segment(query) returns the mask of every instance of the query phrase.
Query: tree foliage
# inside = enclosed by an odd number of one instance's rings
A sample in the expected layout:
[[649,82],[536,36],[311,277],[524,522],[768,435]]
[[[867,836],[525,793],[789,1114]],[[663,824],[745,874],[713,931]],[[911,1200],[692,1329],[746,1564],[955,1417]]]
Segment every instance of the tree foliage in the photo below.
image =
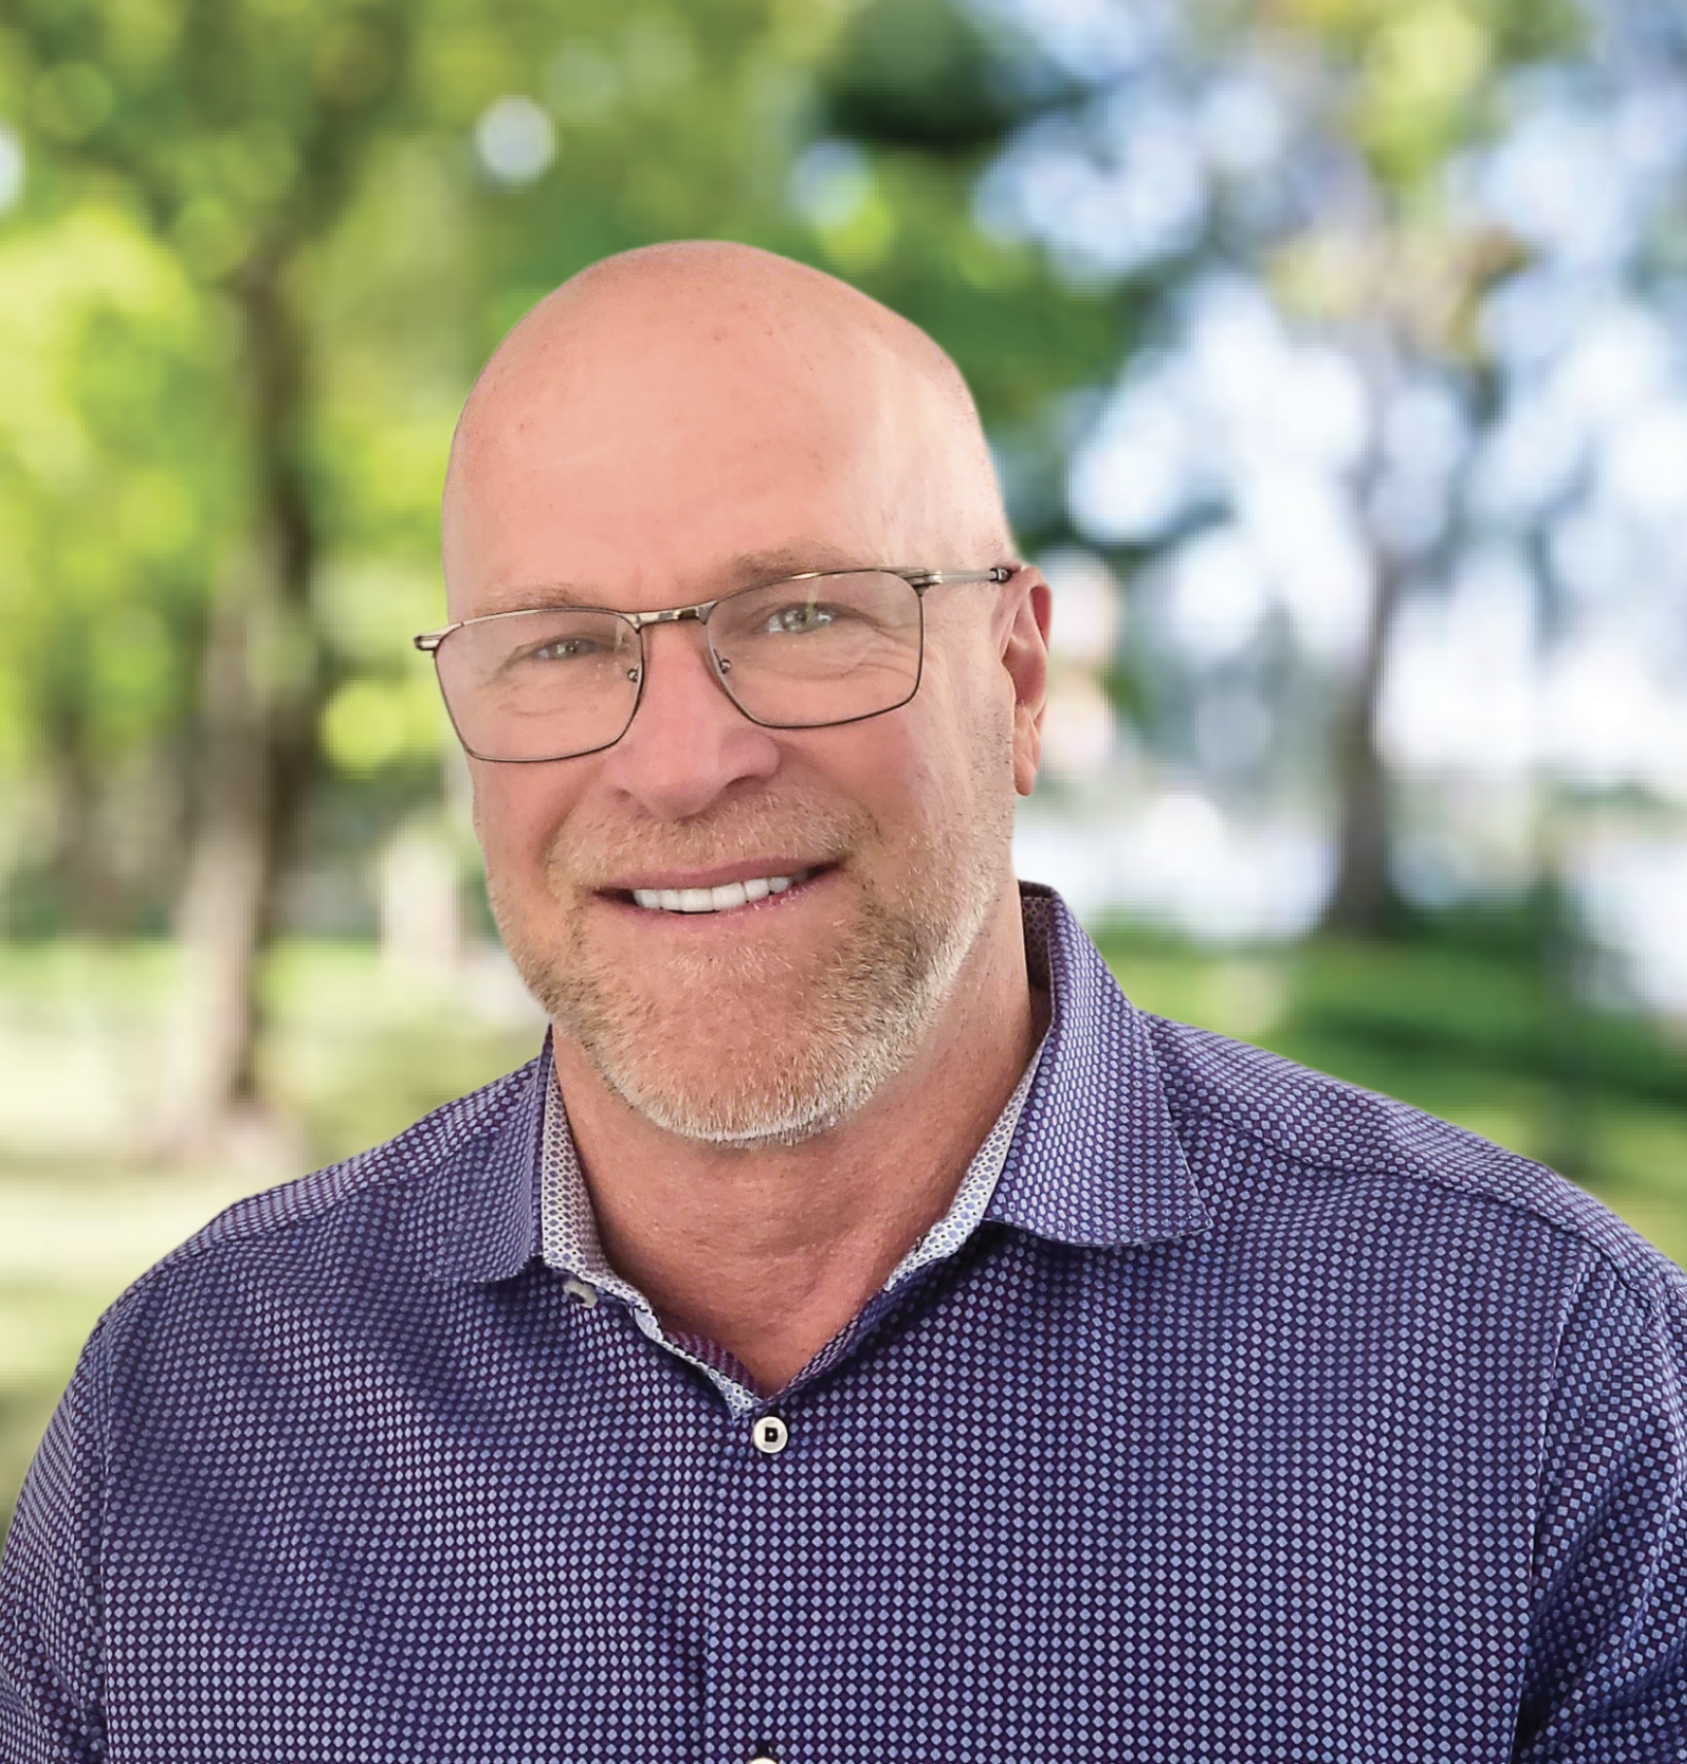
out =
[[[0,369],[22,392],[0,418],[0,497],[18,534],[0,582],[20,637],[0,657],[0,756],[33,809],[0,826],[15,924],[28,897],[35,922],[123,923],[171,909],[201,957],[201,1117],[256,1096],[257,956],[290,909],[287,877],[303,868],[352,889],[372,830],[438,801],[444,734],[432,684],[404,640],[437,618],[436,501],[454,414],[481,359],[530,303],[588,261],[657,238],[704,236],[750,239],[835,268],[902,308],[955,349],[994,416],[1035,410],[1053,387],[1099,373],[1117,343],[1105,302],[1061,295],[1034,252],[994,241],[974,223],[969,182],[1000,112],[984,94],[969,159],[950,124],[944,156],[872,151],[838,173],[833,110],[869,100],[874,51],[844,4],[711,0],[680,7],[566,0],[17,0],[0,29],[0,122],[24,144],[24,197],[0,223]],[[974,40],[958,14],[929,9],[938,62]],[[126,854],[114,886],[87,880],[107,849]],[[137,842],[134,820],[169,831]]]

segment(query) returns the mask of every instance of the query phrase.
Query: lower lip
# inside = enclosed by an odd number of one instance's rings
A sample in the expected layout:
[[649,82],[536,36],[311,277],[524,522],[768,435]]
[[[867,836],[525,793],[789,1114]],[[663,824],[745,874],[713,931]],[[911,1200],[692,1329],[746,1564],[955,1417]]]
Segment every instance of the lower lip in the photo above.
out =
[[704,927],[743,922],[783,909],[799,899],[807,897],[835,872],[835,865],[814,870],[805,880],[795,882],[785,891],[770,894],[762,900],[727,909],[693,913],[642,907],[630,898],[617,895],[599,895],[599,899],[635,917],[641,924],[657,923]]

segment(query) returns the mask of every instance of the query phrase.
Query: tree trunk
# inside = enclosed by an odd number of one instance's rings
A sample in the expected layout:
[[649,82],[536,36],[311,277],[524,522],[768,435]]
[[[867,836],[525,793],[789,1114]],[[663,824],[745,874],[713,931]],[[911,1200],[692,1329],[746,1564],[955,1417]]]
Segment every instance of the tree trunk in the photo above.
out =
[[49,869],[55,915],[60,928],[76,932],[102,931],[108,928],[112,898],[99,830],[99,795],[95,768],[90,762],[86,727],[78,708],[62,702],[46,718],[53,807],[53,834]]
[[302,333],[288,305],[284,258],[278,254],[255,261],[235,287],[242,316],[258,506],[252,543],[221,584],[210,622],[202,681],[200,795],[179,920],[188,968],[186,1074],[180,1131],[191,1143],[215,1142],[232,1122],[266,1112],[257,1061],[264,1014],[259,987],[262,957],[274,933],[281,884],[293,854],[314,764],[322,670],[308,600],[320,544],[298,458],[307,368]]
[[1372,599],[1359,666],[1341,707],[1337,724],[1337,853],[1335,885],[1323,918],[1324,928],[1370,938],[1386,934],[1398,917],[1398,902],[1389,871],[1388,774],[1379,743],[1380,703],[1397,611],[1403,595],[1405,571],[1382,543],[1372,542]]
[[[1323,917],[1323,928],[1364,937],[1384,936],[1399,918],[1399,903],[1389,870],[1389,780],[1379,740],[1380,705],[1397,616],[1407,583],[1406,563],[1384,530],[1379,508],[1388,473],[1387,424],[1402,378],[1404,344],[1392,314],[1373,310],[1352,327],[1351,356],[1364,388],[1369,438],[1356,474],[1355,501],[1363,527],[1372,590],[1361,655],[1336,719],[1337,837],[1335,884]],[[1390,282],[1392,254],[1388,235],[1371,231],[1369,280],[1381,299]]]

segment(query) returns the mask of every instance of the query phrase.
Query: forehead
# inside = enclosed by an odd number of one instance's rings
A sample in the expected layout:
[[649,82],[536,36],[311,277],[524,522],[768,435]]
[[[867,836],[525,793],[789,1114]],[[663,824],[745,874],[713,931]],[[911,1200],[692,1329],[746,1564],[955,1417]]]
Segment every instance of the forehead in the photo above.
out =
[[752,579],[865,563],[926,564],[923,520],[933,501],[910,439],[924,427],[916,389],[857,364],[734,338],[730,346],[679,347],[671,337],[643,349],[624,339],[625,353],[527,362],[465,419],[447,500],[446,569],[453,618],[531,602],[536,592],[585,589],[597,603],[637,610],[701,600]]

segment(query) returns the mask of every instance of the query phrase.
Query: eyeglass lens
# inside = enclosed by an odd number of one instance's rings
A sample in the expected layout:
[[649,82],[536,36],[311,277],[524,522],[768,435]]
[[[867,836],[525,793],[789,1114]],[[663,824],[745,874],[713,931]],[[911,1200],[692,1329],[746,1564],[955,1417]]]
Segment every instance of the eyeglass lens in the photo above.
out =
[[[904,578],[862,570],[755,587],[722,598],[709,613],[704,630],[718,679],[734,702],[753,721],[776,728],[817,727],[871,716],[906,703],[919,681],[922,646],[921,598]],[[625,732],[638,703],[643,662],[640,635],[631,623],[612,612],[557,606],[462,625],[441,644],[436,656],[447,705],[466,747],[487,760],[532,760],[569,757],[609,746]]]

